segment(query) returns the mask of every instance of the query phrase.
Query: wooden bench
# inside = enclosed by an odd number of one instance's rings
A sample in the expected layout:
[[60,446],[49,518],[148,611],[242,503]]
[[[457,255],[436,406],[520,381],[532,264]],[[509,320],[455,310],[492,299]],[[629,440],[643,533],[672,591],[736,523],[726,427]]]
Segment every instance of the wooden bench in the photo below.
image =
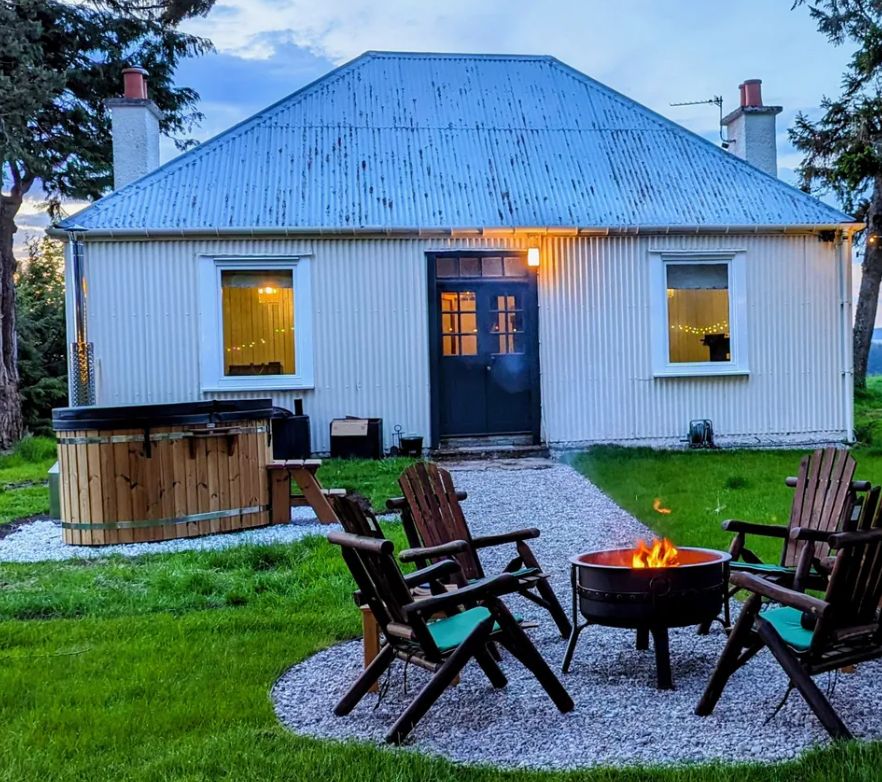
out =
[[[311,506],[321,523],[335,523],[339,521],[328,498],[345,495],[345,489],[324,489],[315,474],[323,462],[319,459],[308,459],[270,462],[267,466],[270,486],[270,511],[273,524],[284,523],[290,520],[291,507]],[[291,494],[292,480],[303,494]]]

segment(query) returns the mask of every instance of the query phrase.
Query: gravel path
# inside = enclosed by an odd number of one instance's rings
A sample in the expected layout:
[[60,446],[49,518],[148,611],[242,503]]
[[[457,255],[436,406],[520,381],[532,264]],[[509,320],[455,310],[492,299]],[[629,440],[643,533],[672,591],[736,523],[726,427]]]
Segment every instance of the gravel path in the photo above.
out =
[[0,562],[24,562],[57,561],[77,559],[92,559],[116,555],[132,557],[148,554],[172,553],[190,550],[213,550],[253,544],[289,543],[310,535],[326,535],[331,527],[318,523],[310,508],[294,508],[292,512],[292,523],[239,532],[158,542],[125,544],[95,547],[67,545],[63,542],[60,522],[52,520],[37,520],[24,525],[0,540]]
[[[569,768],[599,765],[678,764],[712,761],[776,761],[791,758],[813,745],[829,740],[798,694],[792,694],[778,715],[764,724],[787,689],[787,678],[767,652],[762,652],[732,678],[713,716],[701,719],[692,713],[725,641],[721,629],[699,638],[693,628],[671,630],[671,651],[676,691],[656,691],[653,653],[633,650],[633,632],[593,626],[582,633],[571,673],[560,677],[577,704],[574,712],[560,715],[535,680],[507,654],[502,663],[510,684],[495,692],[473,662],[466,668],[460,685],[444,694],[412,733],[409,748],[463,762],[514,767]],[[544,531],[534,548],[565,606],[569,607],[568,556],[587,549],[629,544],[649,531],[569,467],[551,463],[546,469],[502,469],[485,466],[455,470],[455,484],[471,493],[465,507],[474,531],[480,535],[534,524]],[[333,646],[291,668],[275,684],[271,695],[280,720],[294,732],[322,738],[348,738],[379,742],[428,674],[412,666],[407,671],[408,695],[403,694],[403,663],[392,666],[389,689],[378,706],[376,695],[368,695],[347,718],[333,717],[333,705],[359,673],[360,641]],[[882,738],[882,707],[876,705],[882,663],[861,664],[856,674],[838,674],[833,700],[854,732],[861,737]],[[530,634],[553,668],[559,670],[565,647],[547,613],[520,598],[506,598],[517,612],[540,623]],[[487,551],[488,570],[504,561],[504,553],[493,563]]]

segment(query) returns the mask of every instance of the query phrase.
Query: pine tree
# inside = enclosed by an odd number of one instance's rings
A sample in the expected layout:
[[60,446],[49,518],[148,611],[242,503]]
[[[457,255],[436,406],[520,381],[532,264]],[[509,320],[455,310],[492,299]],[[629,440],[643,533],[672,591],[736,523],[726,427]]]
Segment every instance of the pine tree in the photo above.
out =
[[841,95],[835,99],[825,97],[821,104],[824,114],[815,123],[803,114],[798,115],[790,136],[793,145],[805,155],[798,170],[803,188],[810,192],[832,192],[849,212],[867,223],[864,239],[861,287],[856,308],[853,339],[854,383],[857,388],[865,388],[869,353],[875,321],[882,275],[882,126],[882,0],[824,0],[806,3],[802,0],[796,0],[795,6],[806,4],[819,29],[835,45],[854,44],[856,48],[843,76]]
[[18,363],[24,427],[33,434],[51,434],[51,411],[53,407],[67,405],[67,397],[64,262],[62,244],[47,238],[28,242],[27,257],[20,266],[16,278],[17,299]]
[[94,199],[108,191],[112,180],[112,151],[109,116],[104,100],[119,93],[121,70],[132,65],[144,66],[150,74],[151,97],[163,113],[161,131],[180,140],[198,116],[195,91],[174,85],[175,68],[182,59],[210,50],[210,42],[179,30],[181,21],[207,13],[215,0],[0,0],[0,448],[7,448],[22,434],[22,418],[16,355],[14,238],[17,214],[28,192],[44,193],[54,215],[63,197]]

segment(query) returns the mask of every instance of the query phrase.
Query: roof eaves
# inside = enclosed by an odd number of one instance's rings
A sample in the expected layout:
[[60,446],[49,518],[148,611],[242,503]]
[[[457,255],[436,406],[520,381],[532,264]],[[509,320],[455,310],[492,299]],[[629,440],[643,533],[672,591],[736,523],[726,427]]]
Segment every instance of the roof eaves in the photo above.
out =
[[64,238],[72,234],[97,239],[182,239],[198,237],[223,237],[238,238],[274,236],[279,237],[329,236],[340,237],[360,237],[507,236],[599,235],[603,236],[632,235],[749,234],[804,234],[822,231],[844,231],[850,234],[865,227],[864,223],[849,221],[825,223],[776,225],[711,225],[590,227],[544,226],[522,227],[395,227],[369,226],[356,228],[300,227],[254,227],[103,229],[91,229],[76,225],[51,227],[46,231],[51,237]]

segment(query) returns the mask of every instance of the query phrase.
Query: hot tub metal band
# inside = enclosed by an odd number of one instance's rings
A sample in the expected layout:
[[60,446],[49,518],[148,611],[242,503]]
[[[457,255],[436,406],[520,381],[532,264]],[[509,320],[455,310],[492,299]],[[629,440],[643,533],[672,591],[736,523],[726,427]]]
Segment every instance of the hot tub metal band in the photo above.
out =
[[171,518],[154,520],[107,522],[103,523],[81,523],[61,522],[62,528],[76,530],[104,530],[127,529],[166,526],[174,526],[197,522],[248,515],[269,510],[269,505],[254,505],[248,507],[214,511]]
[[[134,442],[143,443],[146,438],[142,435],[83,436],[79,437],[57,437],[58,445],[114,444],[121,443],[130,443]],[[210,428],[193,432],[177,432],[149,434],[149,442],[174,441],[196,438],[202,438],[214,430]],[[238,428],[234,431],[219,431],[218,436],[256,434],[265,434],[269,430],[265,425],[247,428]]]

